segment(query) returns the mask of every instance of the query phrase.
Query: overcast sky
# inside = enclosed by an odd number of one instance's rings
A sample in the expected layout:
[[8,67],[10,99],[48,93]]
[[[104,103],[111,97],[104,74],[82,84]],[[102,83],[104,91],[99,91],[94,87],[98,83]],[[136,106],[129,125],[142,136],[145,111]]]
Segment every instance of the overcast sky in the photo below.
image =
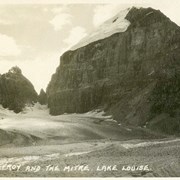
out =
[[32,4],[36,1],[29,3],[29,1],[18,1],[16,3],[23,2],[27,4],[11,4],[17,1],[0,1],[0,73],[7,72],[11,67],[16,65],[20,67],[23,73],[33,84],[38,93],[41,88],[46,89],[47,85],[56,69],[59,64],[60,55],[73,45],[75,44],[81,39],[87,35],[99,25],[109,18],[113,16],[121,10],[133,6],[141,6],[146,7],[150,6],[156,9],[159,9],[173,21],[179,25],[180,25],[180,0],[153,0],[145,0],[147,1],[139,0],[119,0],[112,4],[112,0],[107,4],[109,0],[101,1],[82,1],[84,4],[74,4],[72,0],[67,5],[60,0],[58,5],[56,1],[48,1],[50,4],[45,1],[38,1],[40,4]]

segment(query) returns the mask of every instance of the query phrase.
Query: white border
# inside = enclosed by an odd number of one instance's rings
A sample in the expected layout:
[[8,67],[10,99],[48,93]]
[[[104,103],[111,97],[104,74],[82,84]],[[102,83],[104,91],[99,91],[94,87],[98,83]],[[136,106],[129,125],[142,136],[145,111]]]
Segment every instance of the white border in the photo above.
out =
[[[0,5],[4,5],[20,4],[144,4],[155,3],[160,0],[128,0],[128,3],[127,0],[0,0]],[[87,177],[89,178],[73,177],[69,178],[63,177],[58,177],[59,179],[64,180],[80,180],[78,179],[85,180],[93,179],[97,180],[101,180],[105,178],[108,180],[114,179],[129,180],[134,179],[132,180],[136,179],[131,177],[124,178],[126,177],[109,177],[111,178],[107,177],[102,178],[96,177]],[[55,180],[58,178],[47,178],[39,177],[41,178],[27,177],[14,177],[8,178],[0,177],[0,180],[9,180],[13,178],[13,179],[20,180],[24,179],[27,180],[39,180],[46,179],[51,180]],[[164,3],[175,3],[180,0],[161,0],[161,2]],[[152,178],[148,177],[147,178],[137,177],[138,180],[146,179],[147,180],[151,180]],[[165,178],[165,177],[155,178],[154,176],[153,179],[154,180],[164,180]],[[171,178],[166,178],[167,179],[180,179],[180,177],[169,177]]]

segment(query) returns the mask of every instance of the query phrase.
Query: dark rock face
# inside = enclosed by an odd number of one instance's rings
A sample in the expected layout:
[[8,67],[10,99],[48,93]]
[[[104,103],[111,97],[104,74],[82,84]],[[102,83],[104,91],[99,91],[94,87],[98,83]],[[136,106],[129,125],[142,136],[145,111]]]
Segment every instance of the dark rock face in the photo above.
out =
[[41,88],[40,94],[38,96],[38,102],[42,105],[46,105],[47,103],[47,96],[44,90],[42,89]]
[[65,113],[82,113],[100,107],[112,115],[115,119],[124,123],[133,125],[144,126],[160,131],[171,134],[178,133],[180,129],[180,76],[180,28],[159,11],[151,8],[132,8],[125,18],[132,23],[125,32],[115,34],[110,37],[97,41],[73,51],[69,51],[63,54],[61,58],[61,63],[52,77],[47,89],[48,101],[48,105],[50,109],[50,113],[54,115]]
[[23,76],[21,71],[18,67],[14,67],[10,69],[8,73],[1,75],[0,76],[0,105],[1,103],[4,108],[8,108],[11,110],[15,110],[13,111],[17,113],[20,112],[25,105],[26,103],[30,103],[37,102],[37,94],[33,86],[30,81]]

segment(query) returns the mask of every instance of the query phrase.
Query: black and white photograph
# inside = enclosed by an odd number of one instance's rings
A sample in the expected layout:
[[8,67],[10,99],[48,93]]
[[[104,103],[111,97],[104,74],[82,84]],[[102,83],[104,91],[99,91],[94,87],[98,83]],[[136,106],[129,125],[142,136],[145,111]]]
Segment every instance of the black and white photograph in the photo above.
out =
[[180,0],[83,0],[38,0],[0,0],[0,178],[18,177],[31,178],[61,178],[76,178],[80,177],[92,178],[161,177],[180,177]]

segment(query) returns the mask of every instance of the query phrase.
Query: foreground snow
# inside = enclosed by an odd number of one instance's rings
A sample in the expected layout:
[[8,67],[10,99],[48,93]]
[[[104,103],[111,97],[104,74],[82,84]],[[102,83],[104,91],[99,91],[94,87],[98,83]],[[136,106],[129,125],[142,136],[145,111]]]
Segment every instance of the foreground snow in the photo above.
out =
[[66,114],[55,116],[50,115],[47,106],[43,106],[37,103],[33,106],[26,106],[23,112],[16,114],[13,112],[6,109],[0,108],[0,146],[15,146],[44,145],[50,145],[67,143],[84,141],[89,140],[105,139],[122,140],[138,138],[156,137],[156,135],[150,133],[145,131],[144,129],[134,128],[129,129],[129,128],[122,125],[120,126],[111,116],[107,115],[101,110],[96,110],[82,114]]
[[29,142],[35,145],[38,143],[43,144],[54,144],[61,143],[82,141],[83,140],[109,138],[116,139],[121,136],[122,132],[117,123],[111,116],[107,116],[104,112],[100,110],[96,110],[82,114],[66,114],[55,116],[50,115],[47,106],[43,106],[37,103],[33,106],[26,106],[23,111],[23,112],[16,114],[12,111],[10,111],[1,107],[0,110],[0,135],[3,136],[1,140],[0,145],[9,144],[19,145],[22,144],[23,146],[29,144],[25,144],[28,138]]
[[42,105],[38,103],[33,104],[35,105],[26,105],[22,112],[18,113],[14,113],[14,111],[7,109],[3,108],[1,104],[0,107],[0,115],[1,117],[6,116],[12,116],[16,117],[25,116],[45,116],[49,115],[49,108],[48,110],[47,105]]
[[[90,119],[98,119],[111,122],[115,122],[117,121],[113,120],[111,116],[105,116],[105,115],[104,111],[99,110],[95,110],[87,113],[81,114],[75,114],[77,113],[71,114],[66,114],[57,116],[53,116],[49,114],[49,110],[46,105],[41,105],[37,103],[33,105],[29,105],[24,108],[23,111],[17,114],[10,110],[6,109],[4,109],[1,105],[0,108],[0,129],[11,130],[18,130],[26,132],[32,132],[33,134],[37,132],[44,132],[47,130],[51,130],[49,135],[52,133],[53,129],[57,129],[61,128],[62,130],[68,128],[69,130],[68,125],[69,126],[71,122],[72,124],[76,122],[81,121],[85,119],[90,121]],[[68,124],[65,123],[67,122]]]

